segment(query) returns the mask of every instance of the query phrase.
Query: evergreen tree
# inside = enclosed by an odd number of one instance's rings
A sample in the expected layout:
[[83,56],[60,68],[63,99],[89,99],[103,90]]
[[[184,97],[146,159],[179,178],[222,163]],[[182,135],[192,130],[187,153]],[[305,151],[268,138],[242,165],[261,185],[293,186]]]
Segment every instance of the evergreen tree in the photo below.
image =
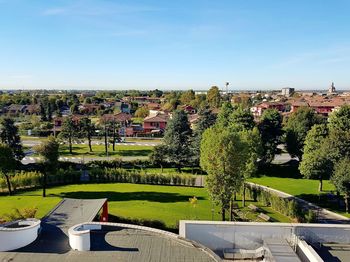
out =
[[258,127],[261,135],[262,141],[263,152],[261,161],[265,164],[268,164],[272,162],[274,158],[276,153],[278,153],[278,149],[277,147],[281,141],[282,133],[282,118],[279,112],[275,109],[268,109],[263,112]]
[[323,119],[315,113],[313,109],[306,107],[301,107],[296,111],[291,114],[288,119],[284,128],[286,134],[285,139],[286,144],[286,148],[289,154],[293,157],[298,157],[299,161],[303,160],[302,159],[304,144],[307,133],[312,127],[313,125],[322,123]]
[[15,159],[13,152],[10,146],[6,144],[0,144],[0,170],[2,174],[5,178],[8,189],[9,196],[10,195],[12,195],[12,191],[10,179],[11,175],[9,174],[15,169],[17,162]]
[[14,121],[9,118],[5,118],[1,120],[0,125],[0,137],[2,142],[10,147],[13,153],[15,158],[17,161],[21,161],[24,156],[23,150],[20,137],[18,133],[18,128],[14,125]]
[[181,167],[188,163],[191,156],[190,143],[191,131],[187,115],[183,110],[176,110],[173,114],[172,118],[168,123],[165,132],[163,142],[166,147],[167,157],[169,161],[175,163],[180,172]]
[[192,161],[193,166],[197,166],[199,165],[200,155],[200,147],[202,136],[202,135],[206,129],[214,125],[216,121],[216,117],[209,108],[200,111],[199,114],[199,118],[198,122],[194,131],[194,135],[192,138],[191,146],[192,152]]

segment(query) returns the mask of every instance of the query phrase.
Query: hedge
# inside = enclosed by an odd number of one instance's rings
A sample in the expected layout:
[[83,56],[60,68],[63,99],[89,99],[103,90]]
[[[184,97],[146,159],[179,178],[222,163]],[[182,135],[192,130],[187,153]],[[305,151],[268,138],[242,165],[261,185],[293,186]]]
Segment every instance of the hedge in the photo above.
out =
[[[89,181],[84,182],[101,183],[107,183],[114,182],[125,183],[146,184],[165,185],[188,186],[196,186],[196,175],[170,174],[161,174],[145,173],[144,171],[134,170],[129,171],[121,168],[101,168],[95,167],[88,170]],[[10,179],[13,190],[24,188],[32,188],[41,186],[42,174],[36,171],[21,171],[11,175]],[[62,169],[63,168],[57,170],[56,175],[48,175],[47,180],[48,185],[72,184],[76,184],[81,182],[82,171],[77,171],[72,168]],[[4,176],[0,174],[0,192],[7,192],[7,185]]]
[[309,211],[302,208],[298,203],[298,202],[293,199],[285,198],[278,196],[271,192],[250,184],[246,184],[246,195],[255,201],[261,202],[264,206],[269,206],[276,211],[291,218],[295,219],[300,222],[313,222],[314,218],[309,212]]

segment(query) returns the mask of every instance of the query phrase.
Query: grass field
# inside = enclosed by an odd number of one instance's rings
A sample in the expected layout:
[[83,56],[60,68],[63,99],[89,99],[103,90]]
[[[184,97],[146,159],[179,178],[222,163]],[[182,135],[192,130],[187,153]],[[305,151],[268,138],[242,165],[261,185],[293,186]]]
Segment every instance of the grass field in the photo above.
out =
[[[249,181],[266,186],[297,196],[312,194],[318,195],[319,194],[318,190],[319,180],[299,179],[289,178],[273,177],[269,177],[263,176],[265,177],[255,178],[249,179]],[[323,182],[323,188],[324,192],[329,192],[335,190],[334,186],[327,180]]]
[[[112,146],[110,144],[108,152],[109,156],[115,156],[119,157],[132,156],[136,157],[139,156],[147,156],[151,153],[153,146],[147,146],[125,145],[115,145],[115,151],[112,150]],[[67,144],[63,145],[60,145],[60,156],[68,156],[72,155],[77,156],[81,155],[101,157],[106,156],[105,149],[104,145],[92,145],[93,152],[90,153],[89,150],[88,145],[84,144],[73,145],[73,154],[69,154],[69,148]]]
[[[37,217],[40,218],[46,214],[59,202],[62,197],[81,198],[87,199],[92,198],[109,198],[109,213],[115,216],[133,219],[159,220],[165,223],[168,228],[176,228],[179,220],[184,219],[192,219],[211,220],[214,214],[214,220],[220,220],[221,218],[217,208],[212,213],[212,204],[208,197],[207,189],[201,188],[181,187],[115,183],[113,184],[95,184],[71,185],[56,187],[48,189],[48,197],[44,198],[41,195],[41,190],[30,191],[18,194],[14,196],[0,196],[0,216],[11,211],[15,208],[38,207]],[[266,207],[262,207],[266,212],[269,215],[277,221],[288,222],[289,218],[274,212],[270,209]],[[189,198],[194,196],[199,200],[197,204],[194,208],[189,202]],[[258,202],[253,204],[261,206]],[[250,205],[248,200],[247,205]]]

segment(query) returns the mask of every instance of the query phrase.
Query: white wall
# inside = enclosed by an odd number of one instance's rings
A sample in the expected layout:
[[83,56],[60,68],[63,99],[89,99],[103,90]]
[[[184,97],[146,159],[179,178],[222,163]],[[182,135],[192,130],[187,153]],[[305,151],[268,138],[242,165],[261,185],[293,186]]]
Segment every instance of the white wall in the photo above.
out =
[[4,225],[3,224],[0,228],[0,251],[9,251],[17,249],[28,245],[33,242],[37,238],[39,229],[40,229],[40,220],[32,219],[34,220],[26,220],[29,222],[23,221],[22,224],[28,224],[31,226],[19,228],[9,228],[3,227]]
[[311,224],[272,223],[257,223],[235,222],[198,221],[180,221],[180,236],[200,243],[213,250],[221,250],[225,248],[235,248],[254,249],[261,246],[264,238],[280,238],[289,239],[294,234],[301,237],[309,242],[314,243],[334,242],[337,243],[350,243],[350,225]]

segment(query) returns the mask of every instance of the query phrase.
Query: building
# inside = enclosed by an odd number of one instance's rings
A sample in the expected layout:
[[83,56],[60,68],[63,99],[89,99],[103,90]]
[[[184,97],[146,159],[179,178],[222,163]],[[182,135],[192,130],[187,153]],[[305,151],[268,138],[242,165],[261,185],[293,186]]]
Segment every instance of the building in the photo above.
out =
[[288,97],[290,97],[295,91],[295,89],[294,88],[286,87],[287,88],[282,88],[281,91],[281,95]]
[[170,117],[168,114],[158,112],[155,114],[151,114],[143,120],[143,127],[144,133],[162,133],[164,132],[168,121]]
[[71,261],[75,262],[82,261],[88,262],[97,261],[123,261],[144,262],[163,261],[174,262],[183,261],[216,262],[222,261],[214,252],[198,243],[179,237],[179,235],[158,229],[135,225],[108,222],[108,204],[107,199],[77,199],[65,198],[41,220],[31,219],[16,221],[0,226],[0,261],[14,261],[18,262],[41,261],[59,262],[64,261]]
[[280,102],[263,102],[261,103],[260,103],[255,106],[251,107],[251,112],[255,118],[257,118],[261,117],[261,116],[266,109],[275,109],[281,113],[285,112],[287,108],[286,105],[286,103]]
[[336,92],[337,94],[336,89],[333,81],[332,83],[328,90],[328,94],[336,94]]
[[314,262],[345,261],[349,261],[350,253],[350,236],[349,232],[350,228],[350,224],[323,224],[285,223],[231,222],[207,221],[180,221],[179,236],[192,240],[205,246],[213,251],[225,261],[267,261],[272,262],[276,261],[299,262],[310,261]]

